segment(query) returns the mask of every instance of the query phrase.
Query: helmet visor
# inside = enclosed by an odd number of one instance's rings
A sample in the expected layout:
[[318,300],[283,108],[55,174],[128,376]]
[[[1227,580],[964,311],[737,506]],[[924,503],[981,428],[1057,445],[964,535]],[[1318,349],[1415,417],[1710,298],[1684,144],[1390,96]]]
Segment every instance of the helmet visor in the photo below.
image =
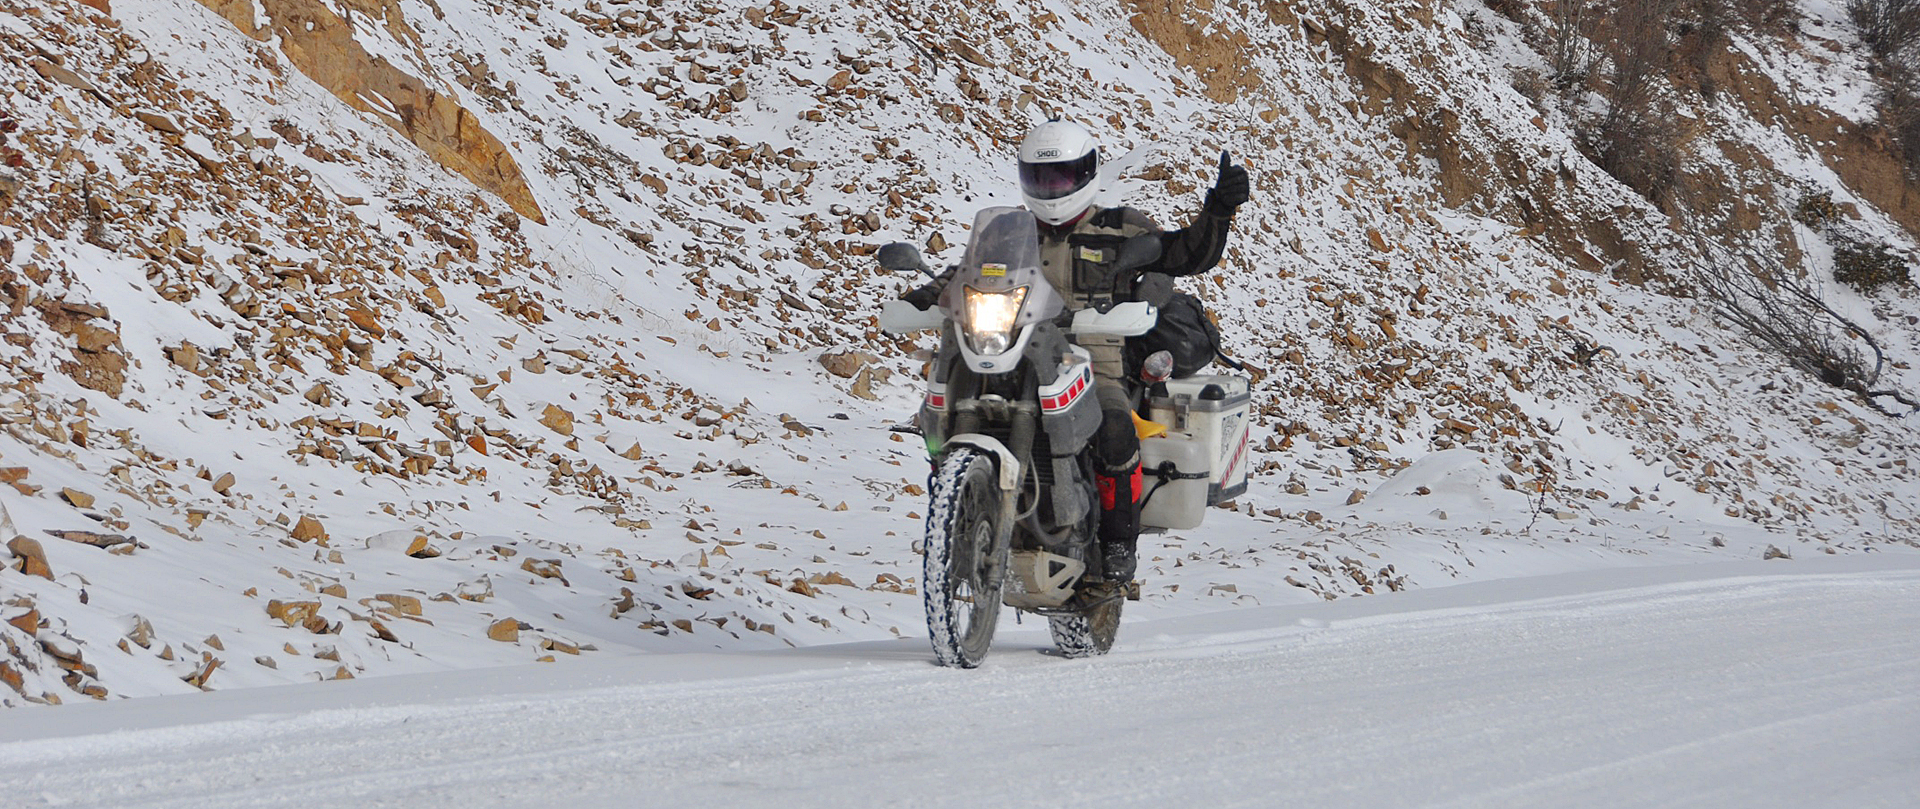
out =
[[1082,189],[1094,179],[1098,169],[1098,151],[1090,151],[1077,159],[1061,162],[1032,163],[1023,161],[1019,166],[1020,179],[1024,192],[1035,199],[1048,200],[1066,197]]

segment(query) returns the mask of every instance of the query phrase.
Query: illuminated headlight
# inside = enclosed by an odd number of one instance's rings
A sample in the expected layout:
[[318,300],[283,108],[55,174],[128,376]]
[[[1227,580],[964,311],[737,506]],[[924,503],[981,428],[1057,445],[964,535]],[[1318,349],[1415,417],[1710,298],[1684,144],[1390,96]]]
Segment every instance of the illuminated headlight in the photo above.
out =
[[1007,352],[1012,346],[1014,324],[1028,290],[1024,285],[1005,292],[984,292],[969,286],[964,289],[964,303],[966,319],[965,335],[970,344],[977,353],[984,355],[997,355]]

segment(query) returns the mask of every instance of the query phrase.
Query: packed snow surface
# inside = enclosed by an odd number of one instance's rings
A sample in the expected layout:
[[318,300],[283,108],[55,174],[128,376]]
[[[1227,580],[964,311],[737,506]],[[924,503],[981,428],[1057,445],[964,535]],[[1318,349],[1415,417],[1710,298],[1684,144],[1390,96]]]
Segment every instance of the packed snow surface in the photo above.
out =
[[606,656],[566,667],[528,666],[152,698],[0,713],[0,781],[7,806],[221,807],[322,806],[998,806],[1782,806],[1911,807],[1920,801],[1920,558],[1898,553],[1830,558],[1644,567],[1508,579],[1333,602],[1244,609],[1128,623],[1113,655],[1071,662],[1049,655],[1042,626],[1008,627],[987,665],[973,672],[935,668],[922,639],[770,651]]

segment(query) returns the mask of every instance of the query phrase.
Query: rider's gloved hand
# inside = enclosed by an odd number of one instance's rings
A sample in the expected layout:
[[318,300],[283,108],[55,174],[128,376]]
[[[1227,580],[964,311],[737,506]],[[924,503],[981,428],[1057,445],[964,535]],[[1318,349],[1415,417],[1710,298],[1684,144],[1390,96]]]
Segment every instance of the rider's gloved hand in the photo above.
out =
[[1250,184],[1248,172],[1243,166],[1233,165],[1227,152],[1223,150],[1219,166],[1219,174],[1215,184],[1207,193],[1204,204],[1206,211],[1224,216],[1231,216],[1236,208],[1248,200],[1250,193]]
[[939,296],[939,291],[935,289],[933,283],[917,287],[903,295],[900,299],[912,305],[918,310],[924,312],[937,303]]

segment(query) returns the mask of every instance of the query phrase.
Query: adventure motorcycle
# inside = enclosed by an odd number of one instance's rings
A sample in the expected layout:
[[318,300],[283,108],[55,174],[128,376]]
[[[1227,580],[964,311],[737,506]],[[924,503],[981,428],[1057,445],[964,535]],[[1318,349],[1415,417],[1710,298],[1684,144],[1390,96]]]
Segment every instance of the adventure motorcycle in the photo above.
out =
[[[1038,221],[1025,209],[996,206],[977,215],[967,250],[934,306],[922,311],[904,300],[890,301],[880,315],[882,329],[899,335],[938,327],[942,334],[917,420],[933,463],[921,585],[933,649],[940,664],[970,669],[986,658],[1002,604],[1047,617],[1054,643],[1069,658],[1104,653],[1112,646],[1130,582],[1106,583],[1096,533],[1100,509],[1089,443],[1102,423],[1089,352],[1070,341],[1075,335],[1142,335],[1154,327],[1158,312],[1150,302],[1121,302],[1102,312],[1087,308],[1073,313],[1041,273]],[[1159,238],[1144,235],[1120,246],[1121,270],[1148,266],[1160,257]],[[896,242],[881,249],[878,258],[885,269],[930,272],[914,245]],[[1169,461],[1159,470],[1162,484],[1213,477]],[[1198,510],[1175,519],[1198,524]],[[1244,457],[1244,418],[1237,437]],[[1243,416],[1245,384],[1239,386]]]

